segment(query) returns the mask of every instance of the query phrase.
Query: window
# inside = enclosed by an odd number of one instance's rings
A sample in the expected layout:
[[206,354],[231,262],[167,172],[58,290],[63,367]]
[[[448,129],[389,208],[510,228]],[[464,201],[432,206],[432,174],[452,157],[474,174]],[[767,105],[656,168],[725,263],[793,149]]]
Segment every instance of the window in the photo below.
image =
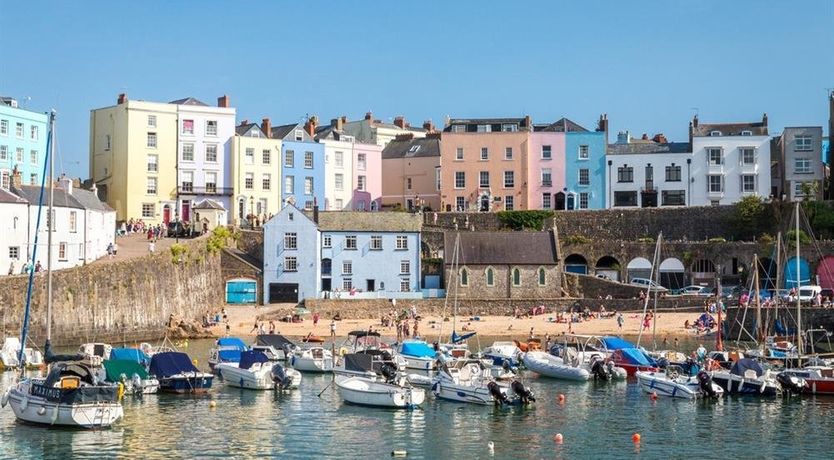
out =
[[722,150],[721,148],[708,148],[707,150],[709,165],[714,166],[723,165]]
[[489,186],[489,172],[487,171],[480,171],[479,176],[479,187],[484,188],[488,188]]
[[19,246],[10,246],[9,249],[9,258],[14,260],[18,260],[20,257],[20,253]]
[[155,204],[153,203],[143,203],[141,213],[143,218],[154,218],[155,216]]
[[288,215],[288,219],[289,221],[293,221],[294,219],[294,214],[293,212],[289,212]]
[[361,191],[365,191],[366,183],[366,176],[360,174],[357,178],[357,190]]
[[546,284],[546,270],[542,267],[541,266],[538,270],[538,285],[541,286],[545,286]]
[[507,188],[514,188],[514,171],[504,171],[504,187]]
[[468,286],[468,271],[466,268],[462,268],[459,275],[460,281],[460,286]]
[[334,176],[334,188],[337,190],[343,190],[344,188],[343,174],[337,172]]
[[552,172],[551,168],[543,168],[541,171],[541,185],[544,187],[551,187],[552,185]]
[[284,186],[284,193],[286,194],[290,194],[294,193],[294,176],[287,176],[285,177]]
[[194,121],[192,120],[183,120],[182,129],[182,134],[194,135]]
[[438,192],[441,188],[441,181],[442,173],[440,168],[436,167],[435,171],[435,175],[436,189]]
[[507,195],[504,199],[504,209],[508,211],[510,211],[514,209],[514,196],[510,195]]
[[30,163],[33,165],[37,165],[38,163],[38,151],[36,150],[31,150],[30,153]]
[[750,147],[743,147],[739,148],[740,156],[740,163],[743,165],[755,165],[755,149]]
[[217,121],[212,120],[208,120],[206,123],[206,135],[209,136],[217,136],[217,130],[218,126]]
[[795,146],[794,150],[798,152],[813,151],[812,142],[812,135],[797,135],[795,138]]
[[552,203],[551,198],[552,198],[550,193],[545,193],[543,194],[542,195],[542,208],[545,209],[551,209]]
[[205,162],[217,162],[217,144],[207,144],[205,147]]
[[482,147],[480,153],[480,159],[483,160],[488,160],[489,158],[489,151],[487,147]]
[[20,139],[23,139],[24,135],[24,124],[22,123],[16,123],[16,137]]
[[307,195],[312,195],[314,192],[314,188],[313,177],[305,177],[304,184],[304,193]]
[[16,149],[16,160],[17,162],[22,163],[24,159],[24,148],[20,147]]
[[457,171],[456,173],[455,171],[455,188],[460,189],[465,188],[465,172],[461,171]]
[[410,279],[409,277],[405,277],[400,279],[400,291],[403,292],[409,292],[410,290]]
[[460,147],[459,146],[456,150],[456,155],[455,159],[458,160],[463,160],[464,158],[464,149]]
[[245,151],[245,159],[244,159],[246,164],[254,164],[254,149],[252,148],[246,148]]
[[552,158],[552,149],[550,145],[543,145],[542,147],[541,154],[541,158],[544,159],[548,160]]
[[360,154],[357,154],[357,169],[360,170],[366,170],[366,154],[362,153],[358,153]]
[[271,150],[267,149],[263,149],[262,152],[262,164],[265,165],[270,165],[271,163]]
[[105,134],[105,145],[104,149],[105,151],[109,151],[111,148],[111,137],[108,133],[106,136]]
[[262,190],[267,191],[271,190],[271,174],[264,173],[262,177]]
[[156,177],[147,177],[146,192],[146,194],[151,195],[156,195],[157,193],[157,186],[158,182]]
[[681,166],[677,165],[677,167],[674,163],[670,166],[665,166],[665,182],[681,182]]
[[521,281],[520,270],[517,268],[513,268],[512,271],[512,282],[513,286],[517,286],[516,287],[521,285]]
[[285,152],[284,165],[286,167],[290,167],[290,168],[294,167],[294,151],[292,150],[286,150]]
[[811,166],[811,160],[808,158],[795,158],[795,174],[810,174],[813,172]]
[[406,260],[401,260],[400,270],[400,274],[404,274],[405,275],[410,274],[410,261]]
[[334,202],[334,209],[341,210],[344,208],[343,200],[341,199],[335,199]]
[[69,220],[69,231],[73,233],[77,232],[77,212],[75,211],[70,211]]
[[724,191],[723,186],[724,181],[723,175],[708,175],[708,193],[721,193]]
[[587,192],[580,192],[579,195],[579,209],[587,209],[589,206],[589,193]]
[[398,235],[396,238],[396,249],[399,250],[407,250],[408,248],[408,237],[403,235]]
[[744,136],[752,136],[752,131],[748,130],[743,130],[742,132],[741,130],[741,135]]
[[194,161],[194,144],[190,143],[184,143],[182,149],[182,161]]
[[206,193],[217,193],[217,172],[205,172],[205,187]]
[[342,288],[345,291],[349,291],[353,289],[352,279],[343,279]]
[[193,181],[194,173],[191,171],[182,171],[182,177],[181,188],[183,192],[193,192]]
[[67,243],[65,242],[61,242],[59,243],[58,254],[58,258],[60,261],[64,261],[68,260],[67,253]]
[[331,235],[324,235],[323,238],[323,247],[326,248],[331,248],[332,246],[332,239]]
[[30,185],[37,185],[39,184],[38,179],[38,174],[36,173],[31,173],[30,176]]
[[284,234],[284,249],[289,250],[297,250],[297,233],[293,232],[288,232]]
[[620,207],[637,206],[637,191],[614,191],[614,207]]
[[[254,173],[245,173],[244,186],[245,190],[253,190],[254,188]],[[292,192],[287,192],[290,193]]]
[[579,169],[579,185],[581,185],[585,186],[590,185],[589,174],[589,169]]
[[293,256],[285,256],[284,259],[284,271],[287,272],[297,272],[297,257]]
[[304,131],[300,129],[296,129],[294,132],[294,137],[295,141],[302,141],[303,139],[303,135]]
[[157,127],[157,119],[156,115],[148,115],[147,120],[147,126],[153,128]]
[[589,146],[587,145],[580,145],[579,148],[579,159],[589,159]]
[[744,193],[752,193],[756,192],[756,175],[741,175],[741,191]]
[[34,125],[30,125],[30,139],[33,140],[38,140],[38,135],[39,133],[38,126]]
[[356,250],[357,248],[357,237],[354,235],[349,235],[345,237],[345,249],[352,250]]
[[8,171],[3,171],[1,172],[0,173],[0,187],[6,189],[10,188],[10,175]]
[[486,278],[486,284],[489,288],[494,286],[494,271],[492,267],[488,267],[485,272]]
[[414,145],[410,147],[408,151],[410,153],[417,153],[420,149],[421,146],[419,145]]
[[709,136],[716,137],[723,135],[721,131],[713,130],[714,131],[710,131]]
[[455,209],[458,211],[465,211],[466,209],[466,203],[465,198],[461,196],[457,196],[456,199],[456,205]]
[[308,169],[312,169],[314,164],[313,159],[313,152],[307,151],[305,152],[304,161],[304,168]]
[[518,128],[518,125],[514,123],[505,123],[504,125],[503,123],[501,128],[503,132],[517,132]]
[[617,174],[618,178],[618,182],[633,182],[633,167],[625,165],[618,168]]
[[804,182],[799,181],[795,181],[797,182],[794,182],[794,196],[797,197],[804,197],[805,195],[803,188],[803,186]]
[[8,146],[6,145],[0,145],[0,160],[4,161],[8,159]]
[[148,155],[147,158],[147,171],[150,172],[158,172],[158,156],[156,155]]
[[664,206],[681,206],[685,205],[685,190],[671,190],[669,191],[661,191],[661,204]]
[[484,133],[491,132],[491,125],[485,124],[478,124],[476,130],[479,133]]
[[47,212],[46,227],[47,231],[56,231],[57,227],[57,224],[53,225],[53,222],[55,222],[56,214],[56,210],[53,209],[52,213]]
[[3,119],[5,120],[0,120],[0,135],[7,136],[8,134],[9,128],[9,124],[8,120]]
[[466,131],[466,126],[464,125],[453,125],[452,128],[452,132],[458,133],[462,133]]
[[505,160],[512,160],[513,158],[513,148],[511,147],[506,147],[505,150]]
[[352,275],[352,261],[343,261],[342,274],[345,275]]
[[343,152],[338,151],[334,153],[334,157],[335,167],[339,168],[343,168]]
[[370,245],[370,249],[373,250],[382,250],[383,248],[383,243],[382,236],[378,235],[373,235],[371,236]]

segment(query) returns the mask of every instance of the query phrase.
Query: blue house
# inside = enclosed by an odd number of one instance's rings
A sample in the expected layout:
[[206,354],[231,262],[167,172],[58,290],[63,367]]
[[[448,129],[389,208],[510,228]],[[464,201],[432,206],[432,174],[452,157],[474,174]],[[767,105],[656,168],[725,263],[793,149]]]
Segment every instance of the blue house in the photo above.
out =
[[299,302],[306,298],[317,298],[321,290],[319,277],[320,265],[319,235],[313,217],[306,215],[294,205],[288,203],[264,225],[264,250],[263,261],[264,291],[263,295],[264,303]]
[[607,142],[607,118],[601,117],[597,131],[589,131],[583,127],[569,120],[565,120],[565,167],[565,181],[566,209],[604,209],[606,188],[605,165]]
[[324,173],[325,161],[324,145],[316,142],[301,123],[272,127],[272,138],[282,139],[282,156],[281,201],[285,204],[292,204],[301,209],[312,210],[316,203],[323,207],[325,194],[325,177]]
[[7,189],[10,187],[12,174],[15,169],[21,173],[21,180],[24,185],[40,185],[46,152],[48,128],[48,114],[34,112],[19,108],[16,100],[8,97],[0,97],[0,187]]

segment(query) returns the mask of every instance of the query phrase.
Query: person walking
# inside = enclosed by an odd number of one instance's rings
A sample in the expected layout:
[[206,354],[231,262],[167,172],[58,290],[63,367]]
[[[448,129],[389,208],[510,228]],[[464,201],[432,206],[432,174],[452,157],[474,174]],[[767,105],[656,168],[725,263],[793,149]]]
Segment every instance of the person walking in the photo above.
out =
[[332,319],[330,325],[330,332],[331,338],[335,338],[336,332],[336,324],[335,319]]
[[618,330],[621,331],[622,331],[624,322],[624,317],[622,313],[623,312],[619,312],[617,318]]
[[313,321],[314,329],[317,325],[320,317],[318,312],[315,312],[313,315]]

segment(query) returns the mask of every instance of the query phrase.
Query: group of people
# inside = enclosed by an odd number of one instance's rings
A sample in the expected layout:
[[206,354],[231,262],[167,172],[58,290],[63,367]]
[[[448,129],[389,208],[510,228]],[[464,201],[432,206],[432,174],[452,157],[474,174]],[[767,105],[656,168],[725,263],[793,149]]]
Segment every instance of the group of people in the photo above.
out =
[[[264,320],[255,321],[255,322],[251,331],[250,329],[250,333],[257,333],[258,335],[262,335],[267,334],[267,330],[265,327]],[[269,323],[268,334],[272,335],[276,333],[276,326],[273,320],[270,320]]]
[[149,227],[143,220],[130,218],[126,221],[121,223],[118,233],[119,236],[124,236],[129,234],[138,233],[144,233]]
[[[27,274],[33,269],[31,262],[27,261],[22,264],[20,274]],[[43,271],[44,269],[40,261],[37,261],[34,267],[34,271],[37,273]],[[15,264],[12,260],[8,271],[8,275],[10,276],[15,274]]]

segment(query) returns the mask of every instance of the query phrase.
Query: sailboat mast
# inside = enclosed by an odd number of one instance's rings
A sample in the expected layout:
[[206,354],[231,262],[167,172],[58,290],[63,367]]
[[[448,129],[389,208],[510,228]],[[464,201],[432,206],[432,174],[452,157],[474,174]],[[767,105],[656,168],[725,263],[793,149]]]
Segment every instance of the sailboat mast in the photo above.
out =
[[52,135],[50,139],[52,155],[49,156],[49,172],[48,179],[49,189],[48,210],[47,249],[47,305],[46,328],[46,340],[51,342],[52,304],[52,255],[53,245],[52,241],[55,224],[55,217],[53,209],[54,201],[54,180],[55,124],[55,112],[53,111],[50,121],[50,128]]
[[[641,323],[638,334],[637,343],[638,348],[640,345],[644,328],[643,327],[643,323],[645,320],[648,308],[651,292],[651,285],[647,289],[645,297],[644,306],[642,314]],[[660,234],[659,236],[652,261],[652,265],[649,276],[649,280],[654,278],[655,271],[654,271],[657,264],[657,259],[659,258],[660,240]]]
[[796,325],[797,345],[798,355],[800,358],[803,352],[801,317],[801,303],[799,293],[801,283],[800,266],[800,237],[799,204],[797,201],[795,211],[795,217],[796,221],[795,226],[795,234],[796,252],[795,256],[796,260],[796,298],[797,316]]
[[754,275],[754,293],[755,297],[754,300],[756,304],[756,340],[761,345],[764,338],[762,323],[761,310],[760,293],[758,263],[759,265],[757,254],[754,254],[754,261],[753,265]]
[[656,253],[657,253],[655,261],[658,267],[655,271],[655,282],[659,289],[655,289],[652,322],[653,329],[652,330],[652,334],[653,350],[657,352],[656,337],[657,313],[657,302],[659,293],[660,279],[659,265],[660,261],[660,249],[662,242],[662,231],[658,234],[658,239]]

